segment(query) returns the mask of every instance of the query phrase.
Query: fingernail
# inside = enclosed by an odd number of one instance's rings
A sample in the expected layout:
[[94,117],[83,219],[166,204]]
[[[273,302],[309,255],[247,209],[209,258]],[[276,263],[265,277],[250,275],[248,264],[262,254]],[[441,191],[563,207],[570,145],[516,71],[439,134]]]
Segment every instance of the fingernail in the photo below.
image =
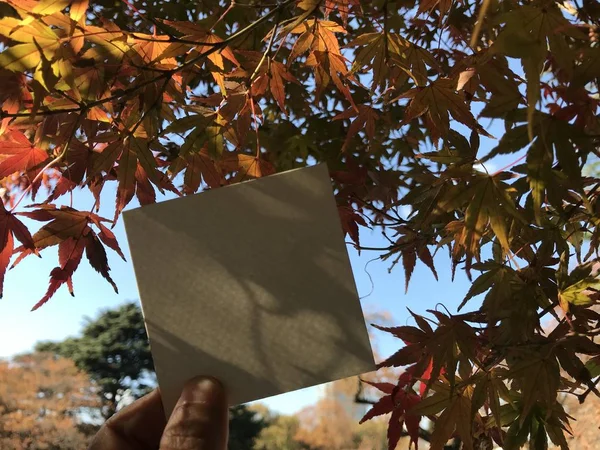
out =
[[212,403],[221,399],[224,394],[224,389],[221,383],[213,377],[201,376],[188,381],[184,387],[181,399],[186,402],[197,403],[203,402]]

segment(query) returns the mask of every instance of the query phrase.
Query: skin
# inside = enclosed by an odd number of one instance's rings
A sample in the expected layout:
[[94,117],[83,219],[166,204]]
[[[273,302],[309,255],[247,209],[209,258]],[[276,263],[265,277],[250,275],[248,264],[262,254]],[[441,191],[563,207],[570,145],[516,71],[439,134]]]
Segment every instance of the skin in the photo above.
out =
[[228,410],[226,393],[222,385],[212,378],[200,377],[187,382],[179,400],[168,421],[166,421],[159,390],[155,390],[117,413],[105,423],[94,438],[89,450],[226,450],[228,434]]

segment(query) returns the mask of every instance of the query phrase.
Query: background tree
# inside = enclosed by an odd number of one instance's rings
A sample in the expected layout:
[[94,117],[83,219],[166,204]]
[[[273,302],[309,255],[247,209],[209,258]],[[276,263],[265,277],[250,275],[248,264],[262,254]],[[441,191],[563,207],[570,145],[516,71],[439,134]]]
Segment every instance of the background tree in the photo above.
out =
[[339,450],[359,447],[358,446],[352,431],[356,427],[357,423],[345,409],[338,400],[330,396],[326,396],[318,401],[315,405],[306,408],[297,415],[301,425],[295,438],[299,441],[305,443],[312,449],[325,450],[323,449]]
[[88,412],[98,407],[98,401],[94,385],[88,377],[77,369],[71,361],[46,353],[35,353],[18,356],[10,362],[0,361],[0,448],[7,450],[80,450],[88,445],[88,436],[79,430],[78,425]]
[[254,450],[270,450],[274,449],[289,450],[312,450],[307,444],[302,442],[297,439],[297,435],[300,427],[300,423],[298,418],[294,416],[281,415],[272,413],[263,405],[253,405],[252,409],[258,413],[263,419],[267,425],[260,433],[255,442]]
[[[321,398],[313,405],[306,407],[296,415],[301,423],[295,438],[313,449],[333,450],[337,449],[344,450],[350,449],[365,450],[384,450],[388,448],[387,437],[387,418],[379,417],[363,425],[359,425],[360,418],[365,414],[367,407],[364,402],[356,402],[356,376],[332,382],[323,387],[324,392]],[[367,383],[361,383],[363,387],[360,396],[372,397],[372,387]],[[404,440],[399,443],[399,448],[406,448],[409,442],[408,434],[403,432]],[[425,431],[421,431],[421,437],[428,437]],[[377,374],[368,374],[364,377],[372,377]],[[396,375],[392,380],[398,379]]]
[[[105,246],[123,255],[107,223],[115,222],[135,195],[143,206],[156,201],[156,191],[184,195],[317,162],[329,164],[342,226],[354,245],[404,267],[406,288],[418,259],[437,276],[433,254],[447,247],[453,273],[460,267],[474,283],[459,308],[471,308],[468,312],[433,311],[426,317],[413,315],[417,326],[384,327],[405,346],[380,366],[406,367],[394,386],[380,382],[381,398],[364,420],[390,412],[389,447],[394,448],[405,423],[416,440],[414,423],[424,415],[434,423],[430,446],[437,450],[456,434],[467,450],[494,442],[513,449],[529,441],[534,448],[546,448],[549,441],[566,448],[569,421],[557,393],[567,390],[583,398],[596,391],[596,379],[582,361],[584,353],[597,361],[600,348],[594,341],[600,327],[600,316],[590,308],[598,301],[598,283],[595,265],[600,238],[599,179],[595,174],[582,175],[582,168],[598,154],[599,8],[596,1],[528,0],[372,0],[210,1],[191,6],[184,20],[179,2],[160,2],[160,12],[145,1],[125,2],[122,8],[110,1],[90,5],[88,0],[5,0],[1,19],[0,170],[7,209],[0,208],[0,274],[26,257],[58,244],[59,264],[51,273],[47,292],[33,308],[40,308],[63,284],[73,293],[72,276],[83,256],[112,285]],[[359,226],[382,230],[383,248],[360,247]],[[98,216],[99,202],[115,193],[104,186],[116,185],[116,210],[112,220]],[[70,204],[70,194],[80,187],[95,197],[92,209]],[[41,185],[49,189],[48,197],[24,211],[21,199],[39,194]],[[46,223],[32,235],[21,219]],[[549,315],[557,320],[552,330],[541,326]]]
[[267,425],[266,420],[253,410],[244,405],[238,405],[230,409],[230,418],[229,429],[230,427],[228,446],[228,450],[246,450],[255,448],[256,440],[262,431]]
[[80,337],[67,339],[61,342],[41,342],[36,345],[36,351],[50,351],[73,361],[79,369],[87,373],[96,383],[99,389],[98,393],[102,403],[102,414],[105,419],[113,415],[125,395],[137,398],[148,392],[149,383],[154,383],[154,368],[143,318],[140,308],[136,303],[131,302],[102,313],[94,320],[89,319],[83,329]]

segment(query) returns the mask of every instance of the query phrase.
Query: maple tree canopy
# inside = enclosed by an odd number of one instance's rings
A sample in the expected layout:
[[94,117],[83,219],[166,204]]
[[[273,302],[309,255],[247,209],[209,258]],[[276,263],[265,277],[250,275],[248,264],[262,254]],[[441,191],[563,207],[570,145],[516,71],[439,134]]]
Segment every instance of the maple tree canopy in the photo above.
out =
[[[450,251],[453,272],[460,266],[473,282],[457,313],[433,311],[426,317],[413,314],[416,325],[384,328],[406,344],[381,366],[406,367],[397,383],[372,383],[385,394],[365,419],[390,412],[389,447],[394,448],[404,428],[416,444],[421,416],[432,419],[431,449],[440,449],[454,437],[468,450],[496,443],[510,450],[529,442],[536,448],[547,448],[550,442],[567,449],[570,418],[561,403],[562,396],[595,394],[600,368],[600,347],[593,341],[600,328],[596,258],[600,237],[600,179],[586,167],[598,156],[600,56],[599,38],[600,4],[594,0],[205,0],[162,1],[132,0],[0,0],[0,175],[4,202],[0,209],[0,290],[7,267],[57,244],[59,260],[46,293],[33,309],[43,306],[63,284],[72,292],[72,277],[84,254],[94,269],[117,289],[110,276],[107,249],[123,256],[111,227],[135,195],[142,205],[156,202],[156,192],[185,195],[318,162],[326,162],[331,170],[342,226],[358,249],[360,227],[379,228],[390,245],[380,250],[380,257],[404,265],[407,286],[418,260],[436,275],[435,251]],[[89,190],[96,200],[90,211],[68,203],[74,189]],[[116,191],[114,218],[99,217],[99,204]],[[41,222],[39,229],[30,231],[21,220],[22,216]],[[499,171],[487,169],[500,157],[504,161]],[[412,211],[407,217],[399,212],[408,205]]]

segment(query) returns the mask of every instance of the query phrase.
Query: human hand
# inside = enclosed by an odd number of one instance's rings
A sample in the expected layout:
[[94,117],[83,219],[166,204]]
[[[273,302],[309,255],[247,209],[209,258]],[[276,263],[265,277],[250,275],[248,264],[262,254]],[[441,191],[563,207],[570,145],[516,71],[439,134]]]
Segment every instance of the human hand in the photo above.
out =
[[89,450],[226,450],[228,434],[228,410],[225,392],[221,384],[210,378],[201,377],[189,381],[185,386],[178,402],[168,421],[166,421],[159,390],[157,389],[123,409],[106,421],[94,438]]

